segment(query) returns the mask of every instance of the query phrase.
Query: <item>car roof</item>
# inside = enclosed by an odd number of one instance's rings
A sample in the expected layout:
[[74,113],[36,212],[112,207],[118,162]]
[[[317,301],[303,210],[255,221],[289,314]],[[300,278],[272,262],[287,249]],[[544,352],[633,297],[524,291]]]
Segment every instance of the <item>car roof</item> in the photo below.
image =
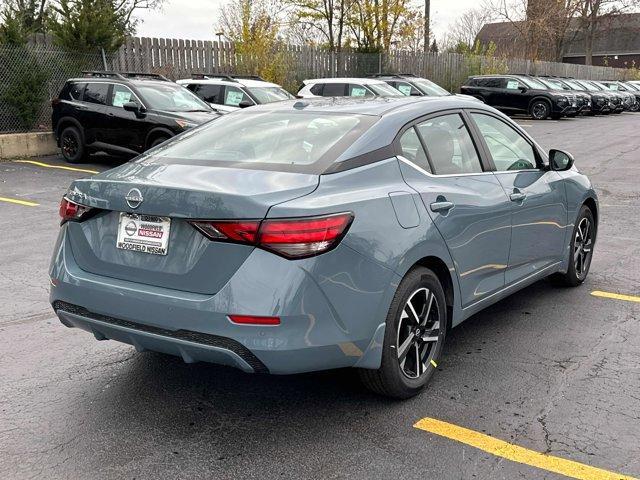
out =
[[382,80],[376,78],[358,77],[336,77],[334,78],[329,78],[307,79],[303,81],[304,86],[305,85],[323,83],[347,83],[372,84],[387,84]]
[[207,84],[222,85],[237,86],[239,85],[251,88],[252,87],[275,87],[282,88],[281,86],[275,83],[254,79],[235,78],[232,80],[221,78],[199,78],[195,79],[183,79],[177,80],[177,84]]
[[323,114],[343,114],[376,116],[380,119],[335,160],[338,162],[364,154],[389,145],[403,126],[416,119],[437,112],[464,108],[489,111],[499,115],[504,116],[491,107],[477,101],[452,95],[444,97],[427,96],[415,97],[407,96],[389,97],[320,97],[305,99],[290,100],[254,106],[249,109],[241,110],[228,115],[259,115],[260,113],[277,112],[296,114],[306,112],[311,112]]
[[107,77],[78,77],[67,80],[68,82],[85,83],[115,83],[127,85],[139,86],[143,85],[146,86],[150,85],[155,86],[165,86],[168,84],[177,85],[175,82],[163,80],[159,80],[150,78],[129,78]]

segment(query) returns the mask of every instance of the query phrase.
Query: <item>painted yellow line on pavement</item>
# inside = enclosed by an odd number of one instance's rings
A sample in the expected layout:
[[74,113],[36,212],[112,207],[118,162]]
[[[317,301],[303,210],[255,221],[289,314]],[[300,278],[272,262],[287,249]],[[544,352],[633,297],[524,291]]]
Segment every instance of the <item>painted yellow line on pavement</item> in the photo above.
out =
[[640,296],[627,295],[601,291],[594,291],[590,293],[593,296],[613,299],[640,303]]
[[46,168],[50,168],[66,170],[80,172],[84,173],[97,174],[101,172],[95,170],[85,169],[60,165],[54,165],[36,161],[30,160],[14,160],[13,163],[20,163],[31,164],[42,167]]
[[0,201],[4,202],[17,204],[25,206],[29,206],[33,207],[34,206],[38,206],[39,204],[34,202],[16,199],[12,198],[4,197],[0,197]]
[[573,461],[537,452],[500,440],[484,434],[435,419],[426,417],[417,422],[414,427],[431,433],[457,441],[502,458],[515,462],[524,464],[577,479],[586,480],[639,480],[632,477],[593,467]]

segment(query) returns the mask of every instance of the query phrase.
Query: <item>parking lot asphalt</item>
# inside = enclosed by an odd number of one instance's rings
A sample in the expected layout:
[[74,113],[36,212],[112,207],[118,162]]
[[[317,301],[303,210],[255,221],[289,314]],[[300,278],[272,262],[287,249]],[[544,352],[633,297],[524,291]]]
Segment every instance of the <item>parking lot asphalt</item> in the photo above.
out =
[[[609,479],[640,477],[640,303],[634,301],[640,294],[640,113],[538,122],[518,120],[545,148],[562,148],[574,153],[577,167],[591,177],[600,195],[601,219],[591,272],[585,284],[575,289],[558,288],[543,280],[476,315],[451,332],[437,371],[425,393],[403,403],[378,397],[362,389],[351,371],[336,371],[283,377],[255,375],[207,364],[184,364],[181,359],[150,353],[136,353],[133,347],[112,342],[99,342],[85,332],[62,326],[49,307],[47,268],[58,229],[58,202],[70,182],[90,172],[46,167],[67,166],[58,158],[35,159],[38,163],[0,163],[0,440],[0,479],[43,478],[379,478],[462,479],[567,478],[546,467],[549,457],[542,456],[542,466],[492,445],[491,438],[573,462],[563,472],[576,478]],[[117,164],[117,160],[97,157],[78,169],[98,172]],[[444,429],[435,432],[436,421],[446,422]],[[609,293],[629,296],[613,298]]]

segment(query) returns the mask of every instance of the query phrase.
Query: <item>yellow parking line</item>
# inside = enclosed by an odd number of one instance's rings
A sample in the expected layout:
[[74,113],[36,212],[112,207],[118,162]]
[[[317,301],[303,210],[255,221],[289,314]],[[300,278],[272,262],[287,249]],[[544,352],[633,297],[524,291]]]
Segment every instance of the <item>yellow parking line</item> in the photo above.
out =
[[431,433],[457,441],[481,450],[499,457],[577,479],[588,480],[639,480],[632,477],[593,467],[573,461],[537,452],[497,439],[484,434],[435,419],[426,417],[417,422],[414,427]]
[[608,292],[600,291],[594,291],[590,293],[593,296],[613,299],[640,303],[640,296],[636,296],[620,294]]
[[66,166],[58,165],[54,165],[36,161],[30,160],[14,160],[14,163],[22,163],[31,164],[42,167],[49,168],[59,169],[73,171],[85,173],[96,174],[101,173],[96,170],[84,169]]
[[0,201],[4,202],[17,204],[27,206],[38,206],[39,204],[34,202],[16,199],[12,198],[4,197],[0,197]]

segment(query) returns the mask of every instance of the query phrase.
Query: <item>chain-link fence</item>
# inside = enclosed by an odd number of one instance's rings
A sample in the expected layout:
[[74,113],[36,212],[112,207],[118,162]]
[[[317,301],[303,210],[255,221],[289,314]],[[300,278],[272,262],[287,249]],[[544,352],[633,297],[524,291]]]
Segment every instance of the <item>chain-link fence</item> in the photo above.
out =
[[131,37],[116,53],[106,55],[100,51],[90,54],[61,50],[49,44],[32,44],[22,47],[0,46],[0,133],[51,129],[51,100],[56,98],[66,79],[81,76],[82,70],[97,70],[132,71],[162,74],[173,80],[187,78],[193,73],[242,74],[261,74],[280,83],[292,93],[296,93],[303,80],[311,78],[336,77],[361,77],[382,72],[411,73],[429,78],[450,91],[456,92],[469,75],[509,73],[543,74],[598,79],[627,78],[631,70],[547,62],[533,62],[525,60],[471,56],[456,54],[431,54],[400,52],[368,54],[345,52],[338,54],[310,47],[288,46],[279,49],[267,58],[239,54],[231,43]]

